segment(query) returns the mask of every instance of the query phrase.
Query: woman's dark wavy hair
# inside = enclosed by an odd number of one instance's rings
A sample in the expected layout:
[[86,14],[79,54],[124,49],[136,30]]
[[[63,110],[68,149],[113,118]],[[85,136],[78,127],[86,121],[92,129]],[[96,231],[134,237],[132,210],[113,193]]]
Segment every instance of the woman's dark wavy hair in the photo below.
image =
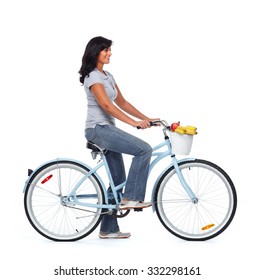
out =
[[98,57],[100,52],[105,49],[111,47],[112,43],[112,41],[103,37],[99,36],[91,39],[86,46],[84,54],[82,58],[82,63],[81,67],[79,71],[80,77],[80,81],[83,85],[84,84],[84,80],[87,75],[89,75],[90,72],[95,69]]

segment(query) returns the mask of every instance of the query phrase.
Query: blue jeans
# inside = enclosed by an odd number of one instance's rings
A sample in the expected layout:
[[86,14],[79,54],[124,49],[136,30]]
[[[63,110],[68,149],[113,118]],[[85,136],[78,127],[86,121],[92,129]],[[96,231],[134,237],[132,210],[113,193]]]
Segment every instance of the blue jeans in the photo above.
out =
[[[96,128],[90,128],[85,130],[85,136],[89,142],[90,141],[102,148],[106,149],[107,153],[105,154],[113,179],[115,185],[118,185],[126,180],[125,168],[123,162],[122,153],[134,156],[129,171],[123,196],[128,199],[131,200],[143,201],[145,196],[149,168],[152,151],[152,149],[150,145],[142,140],[112,125],[96,125]],[[116,216],[112,215],[104,215],[102,220],[100,232],[110,233],[119,231],[119,228]],[[109,188],[108,192],[111,199],[111,192]]]

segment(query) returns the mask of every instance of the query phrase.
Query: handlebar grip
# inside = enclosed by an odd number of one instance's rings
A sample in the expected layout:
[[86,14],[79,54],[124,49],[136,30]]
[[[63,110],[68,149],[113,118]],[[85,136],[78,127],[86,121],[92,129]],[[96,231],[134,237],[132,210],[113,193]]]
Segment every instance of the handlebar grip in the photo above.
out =
[[[156,126],[158,125],[154,124],[151,120],[149,123],[150,123],[150,126]],[[137,126],[137,129],[141,129],[141,127],[139,126]]]

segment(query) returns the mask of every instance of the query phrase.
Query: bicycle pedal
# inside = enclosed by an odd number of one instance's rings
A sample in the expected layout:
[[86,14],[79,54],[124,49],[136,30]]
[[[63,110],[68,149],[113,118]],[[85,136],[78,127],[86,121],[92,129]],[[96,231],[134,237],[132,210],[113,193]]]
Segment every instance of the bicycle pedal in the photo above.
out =
[[138,212],[143,211],[143,208],[134,208],[134,211]]

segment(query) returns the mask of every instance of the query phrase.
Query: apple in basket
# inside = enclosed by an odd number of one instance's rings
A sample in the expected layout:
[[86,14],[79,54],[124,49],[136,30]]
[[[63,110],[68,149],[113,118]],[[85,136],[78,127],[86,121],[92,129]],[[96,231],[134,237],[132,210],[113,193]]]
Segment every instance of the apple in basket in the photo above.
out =
[[180,126],[180,122],[174,122],[176,123],[172,123],[170,127],[171,131],[173,131],[174,132],[177,127]]

